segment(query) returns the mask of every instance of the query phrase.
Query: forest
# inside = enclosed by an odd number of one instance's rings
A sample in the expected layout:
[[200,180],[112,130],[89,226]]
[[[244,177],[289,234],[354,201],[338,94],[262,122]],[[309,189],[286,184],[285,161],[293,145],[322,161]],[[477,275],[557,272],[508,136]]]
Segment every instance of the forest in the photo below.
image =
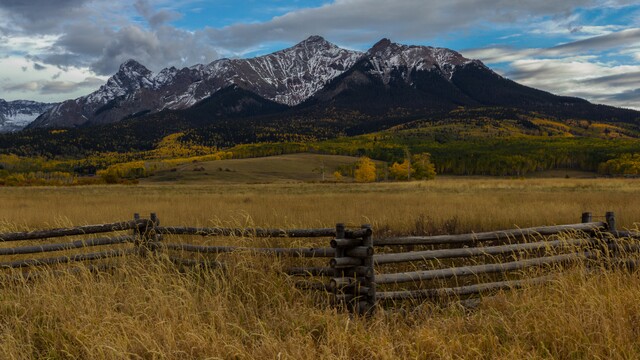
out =
[[[436,174],[522,177],[535,172],[557,169],[572,169],[592,172],[607,176],[632,176],[640,174],[640,131],[635,123],[617,122],[613,123],[579,119],[560,119],[533,112],[501,108],[460,108],[443,115],[426,117],[406,117],[402,122],[393,117],[385,123],[383,130],[369,132],[362,128],[363,115],[353,114],[348,121],[340,121],[348,115],[340,113],[321,119],[274,120],[263,118],[230,119],[198,127],[189,127],[182,114],[175,112],[175,122],[169,126],[160,121],[132,119],[115,124],[73,129],[40,129],[0,135],[0,185],[68,185],[101,182],[111,183],[135,180],[181,164],[234,158],[239,159],[308,152],[320,154],[366,157],[387,165],[378,166],[376,180],[403,179],[415,156],[427,156]],[[353,170],[333,169],[342,175],[355,178]]]

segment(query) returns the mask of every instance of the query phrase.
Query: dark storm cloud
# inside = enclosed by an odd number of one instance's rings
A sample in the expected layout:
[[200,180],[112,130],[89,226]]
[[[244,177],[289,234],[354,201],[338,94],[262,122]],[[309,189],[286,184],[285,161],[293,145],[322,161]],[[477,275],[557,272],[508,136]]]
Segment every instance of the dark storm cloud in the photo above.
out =
[[[84,5],[92,0],[0,0],[0,10],[4,10],[7,18],[16,26],[22,29],[28,33],[46,33],[57,29],[65,20],[72,19],[87,13]],[[5,29],[12,33],[16,29]]]
[[105,45],[101,55],[90,67],[98,74],[105,75],[113,74],[118,68],[120,64],[130,58],[135,59],[144,65],[154,70],[158,70],[167,66],[175,66],[180,67],[193,65],[199,63],[207,63],[219,57],[215,49],[205,41],[205,37],[167,26],[162,26],[152,31],[135,26],[127,26],[114,33],[112,37]]

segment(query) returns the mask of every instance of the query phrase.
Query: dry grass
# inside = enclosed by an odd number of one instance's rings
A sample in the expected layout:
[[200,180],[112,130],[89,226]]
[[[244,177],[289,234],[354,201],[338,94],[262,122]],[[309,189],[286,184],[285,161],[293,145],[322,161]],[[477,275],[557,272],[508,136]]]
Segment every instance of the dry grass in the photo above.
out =
[[[93,274],[81,267],[78,272],[65,275],[47,274],[33,281],[5,281],[0,290],[0,358],[104,359],[303,358],[419,358],[423,359],[496,358],[640,358],[640,276],[636,273],[579,267],[546,286],[536,286],[484,299],[478,309],[469,312],[457,305],[443,307],[427,304],[414,308],[379,312],[371,319],[351,318],[325,305],[327,301],[294,288],[288,278],[277,274],[284,264],[269,257],[232,255],[226,272],[213,269],[181,273],[161,259],[132,259],[112,273]],[[429,183],[356,185],[312,184],[267,185],[95,187],[79,188],[1,188],[0,231],[123,220],[135,212],[158,212],[164,224],[196,225],[215,224],[297,227],[330,226],[341,220],[356,225],[367,221],[393,232],[449,230],[459,232],[579,221],[581,211],[603,214],[607,210],[617,211],[621,226],[634,227],[634,220],[640,220],[640,209],[632,205],[640,185],[632,180],[532,180],[442,179]]]

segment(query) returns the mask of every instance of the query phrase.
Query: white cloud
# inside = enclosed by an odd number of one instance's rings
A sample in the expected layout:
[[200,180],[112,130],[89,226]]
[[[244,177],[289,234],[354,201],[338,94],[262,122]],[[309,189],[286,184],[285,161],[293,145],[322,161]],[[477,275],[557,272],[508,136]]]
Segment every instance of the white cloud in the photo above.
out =
[[629,96],[630,93],[640,88],[640,65],[623,65],[613,66],[595,61],[590,57],[576,57],[574,58],[552,59],[538,59],[516,60],[510,64],[511,68],[506,75],[510,78],[522,84],[561,95],[581,97],[596,103],[604,103],[616,106],[640,109],[640,94],[635,98]]
[[[45,102],[55,102],[77,97],[84,95],[96,89],[106,81],[106,77],[97,77],[86,69],[72,68],[62,71],[54,67],[48,67],[40,71],[32,70],[34,62],[22,57],[11,56],[0,59],[0,79],[4,79],[0,85],[3,100],[9,100],[28,99]],[[28,69],[23,73],[22,68]],[[16,73],[21,74],[17,78]]]

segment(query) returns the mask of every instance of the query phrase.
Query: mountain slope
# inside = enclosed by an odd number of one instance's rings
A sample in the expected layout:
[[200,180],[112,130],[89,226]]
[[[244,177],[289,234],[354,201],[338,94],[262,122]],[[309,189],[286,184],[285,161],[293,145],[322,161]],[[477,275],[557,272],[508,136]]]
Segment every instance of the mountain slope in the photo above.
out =
[[0,98],[0,133],[18,131],[25,127],[40,115],[55,106],[57,104],[52,104],[23,100],[12,101],[8,102]]
[[82,125],[92,125],[116,122],[129,117],[156,112],[166,109],[184,109],[192,106],[216,92],[233,85],[253,92],[266,99],[286,105],[295,105],[305,100],[316,92],[332,79],[350,68],[362,56],[359,52],[342,49],[318,36],[313,36],[290,48],[267,55],[250,59],[219,59],[207,65],[198,65],[183,69],[169,68],[154,74],[133,59],[122,64],[118,72],[98,90],[90,95],[73,100],[66,101],[40,117],[29,127],[70,127]]

